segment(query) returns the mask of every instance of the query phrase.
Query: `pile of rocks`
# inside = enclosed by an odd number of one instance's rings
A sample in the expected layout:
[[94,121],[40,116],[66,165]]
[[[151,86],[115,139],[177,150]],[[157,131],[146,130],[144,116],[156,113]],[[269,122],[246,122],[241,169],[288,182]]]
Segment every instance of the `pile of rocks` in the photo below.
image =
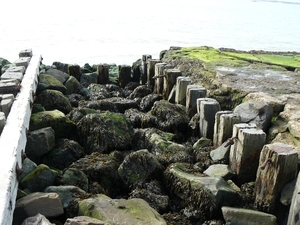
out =
[[[225,153],[220,157],[225,148],[217,150],[212,146],[212,140],[205,138],[199,138],[199,118],[197,114],[189,115],[185,106],[171,103],[147,86],[134,82],[129,82],[122,88],[117,81],[112,79],[106,84],[99,84],[99,67],[92,67],[87,64],[83,67],[59,63],[54,63],[51,67],[43,65],[40,69],[39,81],[32,113],[22,169],[19,175],[19,192],[14,214],[14,224],[30,224],[34,221],[45,224],[209,224],[222,224],[226,221],[248,221],[251,217],[251,224],[276,224],[276,216],[258,211],[254,203],[254,180],[239,185],[235,184],[235,173],[227,166],[229,154]],[[140,60],[132,68],[139,67]]]

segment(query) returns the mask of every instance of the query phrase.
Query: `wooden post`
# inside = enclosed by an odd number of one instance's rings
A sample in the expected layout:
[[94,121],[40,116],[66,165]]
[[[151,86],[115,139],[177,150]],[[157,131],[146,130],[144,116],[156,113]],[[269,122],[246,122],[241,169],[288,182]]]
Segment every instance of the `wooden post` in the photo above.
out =
[[142,58],[142,74],[141,81],[143,85],[147,83],[147,63],[148,59],[152,59],[152,56],[150,55],[143,55]]
[[70,76],[74,76],[77,80],[78,81],[80,82],[80,78],[82,73],[81,71],[81,67],[78,65],[68,65],[68,73]]
[[132,66],[132,82],[135,82],[140,84],[141,80],[141,73],[142,75],[141,71],[142,67],[141,65],[141,61],[137,61],[133,63]]
[[201,98],[205,98],[207,92],[205,88],[199,85],[188,85],[186,91],[186,111],[190,117],[197,113],[197,99]]
[[213,140],[213,136],[215,119],[215,115],[219,110],[220,112],[220,105],[218,101],[214,99],[210,98],[199,98],[199,101],[197,98],[197,104],[199,104],[199,113],[200,111],[199,118],[200,136],[203,137]]
[[99,84],[105,84],[109,83],[109,65],[107,64],[101,64],[97,65],[97,73],[98,77],[97,82]]
[[256,128],[256,124],[247,124],[242,123],[238,124],[234,124],[233,128],[232,139],[227,144],[231,144],[229,160],[229,165],[232,170],[236,173],[236,181],[238,184],[242,184],[246,182],[254,181],[255,180],[260,152],[263,147],[265,143],[266,135],[261,129]]
[[119,78],[118,82],[120,87],[124,88],[131,80],[131,66],[127,65],[119,65]]
[[277,198],[283,186],[290,181],[296,178],[298,171],[298,155],[296,150],[294,150],[292,146],[277,142],[276,143],[265,145],[262,150],[260,155],[259,162],[255,184],[255,204],[258,209],[263,211],[270,212],[270,213],[274,211]]
[[182,104],[180,105],[186,106],[186,94],[187,86],[190,84],[191,80],[189,77],[188,77],[181,76],[177,77],[176,91],[175,96],[175,103],[178,104]]
[[214,139],[213,141],[214,147],[218,147],[222,145],[226,140],[232,137],[233,125],[241,122],[241,119],[239,115],[234,113],[231,111],[218,111],[215,116],[214,135]]
[[166,100],[169,98],[169,94],[171,93],[171,89],[172,90],[174,85],[176,85],[177,76],[178,77],[183,75],[179,69],[165,69],[164,72],[164,77],[163,94],[163,99]]
[[298,175],[295,187],[293,194],[292,200],[291,202],[290,209],[289,213],[288,220],[287,224],[294,224],[299,225],[300,223],[300,187],[300,173],[298,173]]
[[158,94],[162,94],[163,93],[164,75],[164,70],[166,69],[170,69],[173,67],[169,64],[165,63],[159,63],[155,64],[155,82],[154,93]]
[[155,90],[154,89],[155,80],[153,78],[155,74],[155,66],[156,64],[161,62],[160,60],[156,59],[148,59],[147,66],[147,86],[151,88],[151,90]]

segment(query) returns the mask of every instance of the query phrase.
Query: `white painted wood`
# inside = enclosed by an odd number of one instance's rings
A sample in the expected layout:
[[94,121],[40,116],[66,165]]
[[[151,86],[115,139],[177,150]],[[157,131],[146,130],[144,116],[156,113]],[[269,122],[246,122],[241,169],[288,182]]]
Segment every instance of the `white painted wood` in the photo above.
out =
[[29,124],[31,113],[31,106],[33,102],[33,97],[37,87],[39,71],[39,67],[41,62],[41,56],[33,55],[29,65],[28,66],[21,84],[22,86],[19,93],[17,95],[6,121],[4,128],[0,137],[0,149],[1,153],[0,162],[0,203],[0,225],[11,225],[13,218],[13,211],[15,206],[18,184],[16,173],[16,166],[22,167],[21,154],[25,149],[27,139],[26,134]]

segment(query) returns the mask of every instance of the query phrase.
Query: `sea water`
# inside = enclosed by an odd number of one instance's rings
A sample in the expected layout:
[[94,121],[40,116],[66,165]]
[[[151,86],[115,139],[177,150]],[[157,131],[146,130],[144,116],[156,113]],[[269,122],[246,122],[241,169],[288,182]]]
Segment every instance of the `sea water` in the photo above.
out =
[[130,64],[140,58],[144,54],[149,54],[158,59],[160,51],[168,49],[172,46],[211,46],[217,48],[222,47],[233,48],[241,50],[300,51],[300,31],[299,27],[300,15],[300,1],[292,0],[288,1],[297,4],[289,4],[276,1],[244,0],[187,0],[183,1],[163,0],[153,0],[149,1],[129,0],[125,1],[113,0],[105,1],[95,0],[75,1],[59,0],[44,1],[32,0],[23,1],[17,0],[1,2],[0,25],[0,56],[12,62],[17,59],[20,50],[31,48],[34,54],[42,55],[44,64],[50,65],[55,61],[82,65],[86,63],[94,64],[103,63]]

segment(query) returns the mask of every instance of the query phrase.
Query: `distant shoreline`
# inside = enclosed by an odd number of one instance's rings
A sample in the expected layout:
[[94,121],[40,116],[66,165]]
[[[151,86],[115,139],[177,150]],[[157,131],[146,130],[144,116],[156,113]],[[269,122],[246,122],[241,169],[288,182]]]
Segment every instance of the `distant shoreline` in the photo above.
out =
[[291,4],[295,4],[300,5],[300,2],[285,1],[278,0],[280,1],[276,0],[251,0],[254,2],[267,2],[278,3]]

